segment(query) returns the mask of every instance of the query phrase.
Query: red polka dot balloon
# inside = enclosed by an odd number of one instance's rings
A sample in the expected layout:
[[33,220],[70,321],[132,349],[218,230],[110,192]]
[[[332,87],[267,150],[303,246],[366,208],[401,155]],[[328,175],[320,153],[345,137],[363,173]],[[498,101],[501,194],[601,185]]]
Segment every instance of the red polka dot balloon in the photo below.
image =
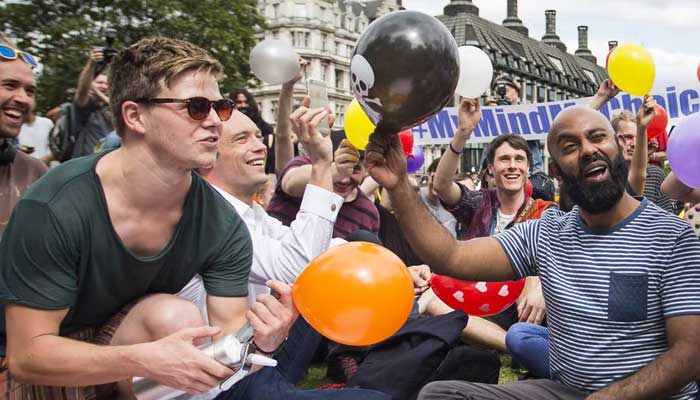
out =
[[429,282],[436,296],[452,308],[463,310],[470,316],[487,316],[499,314],[512,305],[520,295],[525,283],[524,279],[517,281],[484,282],[464,281],[445,276],[433,274]]

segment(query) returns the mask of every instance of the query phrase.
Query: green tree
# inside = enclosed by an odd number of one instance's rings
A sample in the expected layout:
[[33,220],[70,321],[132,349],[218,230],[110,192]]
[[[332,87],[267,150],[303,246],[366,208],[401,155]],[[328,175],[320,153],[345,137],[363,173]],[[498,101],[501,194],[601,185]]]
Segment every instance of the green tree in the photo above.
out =
[[70,98],[70,89],[75,88],[80,71],[86,62],[89,48],[105,46],[105,31],[113,28],[116,32],[114,46],[119,49],[145,37],[159,35],[186,40],[206,49],[224,65],[227,77],[222,83],[222,92],[239,85],[245,86],[252,76],[248,62],[249,51],[256,43],[254,32],[264,26],[264,19],[257,13],[257,0],[62,0],[36,0],[12,3],[0,0],[0,27],[5,34],[16,40],[18,47],[40,58],[43,68],[38,83],[38,110],[44,112]]

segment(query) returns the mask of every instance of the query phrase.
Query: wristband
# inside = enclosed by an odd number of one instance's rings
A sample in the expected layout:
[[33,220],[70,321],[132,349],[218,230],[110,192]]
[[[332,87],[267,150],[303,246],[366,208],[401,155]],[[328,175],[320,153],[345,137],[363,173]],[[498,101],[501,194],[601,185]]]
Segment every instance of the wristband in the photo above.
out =
[[253,347],[254,345],[254,350],[251,352],[261,354],[268,357],[273,358],[282,348],[285,344],[287,340],[287,338],[285,338],[280,344],[277,348],[272,351],[268,352],[263,350],[256,344],[254,340],[250,342]]
[[451,142],[449,144],[449,148],[454,154],[459,156],[460,154],[461,156],[461,152],[458,151],[454,149],[454,148]]

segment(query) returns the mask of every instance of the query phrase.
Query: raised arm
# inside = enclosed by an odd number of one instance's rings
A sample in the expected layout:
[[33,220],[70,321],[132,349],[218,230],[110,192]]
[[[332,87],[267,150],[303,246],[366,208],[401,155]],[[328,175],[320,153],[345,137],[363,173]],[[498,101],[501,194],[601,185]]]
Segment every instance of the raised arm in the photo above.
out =
[[633,190],[640,196],[644,194],[646,178],[646,170],[648,161],[647,148],[647,127],[655,115],[654,108],[655,103],[653,97],[646,95],[642,106],[639,110],[636,117],[637,133],[635,141],[635,147],[630,165],[628,180]]
[[80,106],[84,106],[87,104],[92,87],[92,83],[98,63],[103,60],[104,56],[102,50],[98,48],[93,48],[91,50],[86,64],[81,72],[78,82],[77,89],[75,94],[74,101]]
[[[352,146],[345,138],[339,146],[334,155],[335,159],[331,166],[331,172],[333,180],[352,175],[354,169],[360,160],[360,152]],[[287,194],[294,197],[302,197],[306,184],[310,182],[312,171],[312,165],[303,165],[290,169],[283,177],[281,183],[282,190]],[[299,109],[291,116],[294,118]],[[312,118],[308,116],[305,118]]]
[[686,185],[678,179],[672,171],[665,179],[661,187],[662,192],[674,199],[690,203],[700,203],[700,188],[693,189],[693,188]]
[[274,135],[275,145],[275,171],[278,173],[282,171],[284,167],[294,156],[294,149],[292,137],[292,130],[289,118],[292,112],[294,86],[304,75],[308,62],[302,58],[299,58],[300,70],[298,74],[290,81],[283,84],[278,100],[278,112],[277,123]]
[[620,91],[612,82],[609,78],[600,83],[601,84],[598,91],[588,103],[588,107],[592,108],[596,110],[600,110],[604,104],[617,95]]
[[457,242],[439,223],[430,213],[409,183],[407,177],[405,160],[398,135],[394,134],[375,135],[370,136],[370,142],[367,147],[366,161],[370,175],[389,191],[394,206],[397,212],[399,222],[413,250],[424,262],[434,267],[435,272],[445,274],[462,279],[495,281],[513,279],[515,274],[503,249],[496,239],[489,237]]
[[463,99],[460,105],[458,113],[459,119],[459,127],[449,146],[449,150],[442,155],[433,179],[433,187],[444,204],[449,206],[453,206],[458,203],[461,198],[462,194],[460,187],[454,180],[454,175],[458,168],[461,151],[466,143],[469,139],[479,120],[481,115],[480,105],[478,100],[468,99]]

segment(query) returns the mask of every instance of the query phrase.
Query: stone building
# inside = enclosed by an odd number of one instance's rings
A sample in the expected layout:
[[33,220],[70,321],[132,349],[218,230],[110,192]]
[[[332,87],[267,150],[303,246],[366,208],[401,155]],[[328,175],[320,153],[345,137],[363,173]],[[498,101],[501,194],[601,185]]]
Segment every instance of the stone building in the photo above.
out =
[[[372,1],[346,0],[258,0],[259,13],[267,20],[268,30],[259,34],[259,39],[274,38],[286,40],[294,47],[296,52],[310,62],[306,74],[306,79],[323,81],[327,85],[330,104],[336,115],[336,127],[343,127],[345,110],[352,97],[349,72],[351,56],[357,39],[371,21],[389,12],[397,10],[401,7],[401,0],[376,0]],[[263,85],[251,91],[259,103],[262,114],[265,120],[271,123],[276,122],[277,100],[281,85]],[[295,86],[295,98],[307,94],[303,80]]]

